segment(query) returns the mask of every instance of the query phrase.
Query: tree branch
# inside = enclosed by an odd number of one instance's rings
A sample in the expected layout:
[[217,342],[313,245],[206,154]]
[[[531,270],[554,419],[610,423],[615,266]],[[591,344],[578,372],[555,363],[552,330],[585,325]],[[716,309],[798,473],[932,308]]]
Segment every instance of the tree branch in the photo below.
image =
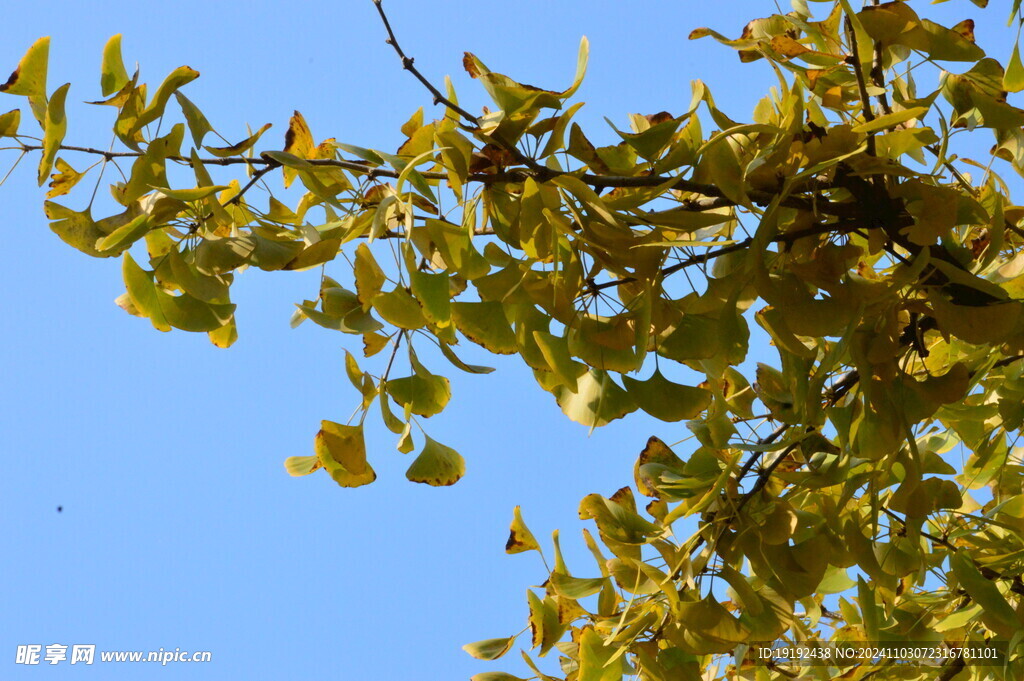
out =
[[[737,205],[726,197],[721,190],[714,186],[678,178],[670,188],[701,195],[708,198],[684,200],[680,209],[696,212]],[[543,182],[562,175],[573,175],[574,173],[556,172],[539,166],[539,170],[519,169],[496,173],[473,173],[466,176],[466,181],[489,185],[507,182],[522,182],[531,177]],[[594,188],[640,188],[661,186],[674,178],[668,176],[606,176],[583,174],[575,176]],[[334,167],[365,175],[371,179],[382,178],[398,179],[400,171],[369,166],[362,162],[339,159],[304,159],[305,163],[317,166]],[[851,217],[857,208],[853,203],[814,202],[810,198],[794,196],[782,201],[780,205],[840,217]],[[198,159],[205,165],[229,166],[234,165],[281,165],[277,161],[267,158],[228,157]],[[139,158],[143,152],[116,152],[70,145],[60,145],[59,150],[97,155],[108,160],[116,158]],[[765,206],[775,198],[770,192],[750,191],[747,196]],[[447,181],[449,175],[439,172],[421,172],[422,177],[429,180]],[[167,156],[165,160],[192,166],[192,158],[180,156]],[[24,152],[43,150],[43,146],[22,144],[18,148]]]
[[460,116],[475,126],[479,127],[479,121],[476,117],[447,98],[428,80],[421,73],[414,65],[414,59],[407,56],[401,48],[393,31],[382,5],[382,0],[372,0],[388,33],[387,44],[391,45],[398,55],[402,62],[403,68],[416,77],[433,95],[435,105],[439,103]]
[[[755,238],[751,237],[716,250],[710,250],[690,257],[661,270],[661,277],[664,278],[674,273],[696,264],[701,264],[722,256],[745,249],[753,243]],[[857,222],[851,221],[847,223],[830,223],[778,235],[769,240],[773,243],[791,243],[801,238],[812,236],[828,234],[841,234],[858,230],[861,225]],[[592,286],[589,290],[593,292],[637,281],[635,277],[626,277]]]
[[[870,97],[868,93],[861,62],[858,54],[857,39],[851,19],[847,16],[844,23],[850,45],[851,55],[846,59],[854,68],[855,75],[862,101],[863,114],[866,122],[872,122],[875,118],[870,103]],[[877,155],[874,133],[870,132],[867,139],[867,153],[872,156]]]

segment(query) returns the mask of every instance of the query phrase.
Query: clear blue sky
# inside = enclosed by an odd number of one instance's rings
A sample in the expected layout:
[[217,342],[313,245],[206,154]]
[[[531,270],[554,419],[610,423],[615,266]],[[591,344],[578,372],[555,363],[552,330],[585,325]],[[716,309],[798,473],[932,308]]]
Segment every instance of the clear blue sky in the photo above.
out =
[[[651,434],[671,442],[688,435],[684,428],[633,416],[593,433],[567,420],[520,363],[467,355],[500,368],[489,377],[454,375],[449,411],[429,420],[429,434],[466,455],[469,474],[454,488],[432,489],[405,481],[408,458],[393,450],[393,437],[378,427],[369,436],[370,455],[380,479],[364,489],[341,490],[324,474],[291,480],[281,466],[285,456],[309,454],[320,419],[346,420],[355,402],[343,369],[343,344],[358,353],[357,340],[314,327],[288,328],[293,304],[315,294],[318,274],[246,272],[234,285],[241,339],[230,351],[216,350],[203,335],[157,332],[112,304],[123,290],[117,261],[91,259],[66,246],[47,228],[31,163],[25,163],[0,190],[4,257],[0,275],[0,444],[5,468],[0,483],[0,678],[450,680],[493,669],[517,670],[518,655],[494,664],[474,661],[459,649],[463,643],[515,633],[526,625],[525,589],[546,576],[536,554],[505,556],[503,549],[515,504],[546,547],[552,529],[561,528],[573,571],[589,577],[595,569],[579,538],[578,501],[589,492],[608,494],[630,482],[633,460]],[[370,0],[283,3],[12,2],[0,24],[0,69],[5,77],[35,38],[52,35],[49,88],[70,81],[68,143],[101,146],[109,140],[110,109],[80,104],[98,98],[99,53],[110,34],[123,33],[125,61],[141,63],[143,80],[155,87],[174,67],[188,63],[203,75],[184,90],[224,136],[240,140],[247,124],[275,124],[264,139],[279,144],[293,109],[303,112],[315,135],[390,151],[402,140],[398,128],[417,107],[431,102],[390,51]],[[689,30],[704,25],[737,37],[747,19],[773,12],[773,2],[624,2],[567,0],[505,4],[390,0],[386,4],[401,41],[423,72],[437,81],[450,72],[465,106],[478,111],[484,96],[461,71],[462,51],[474,51],[492,68],[533,84],[561,90],[571,82],[580,35],[591,40],[591,64],[580,98],[589,102],[579,117],[598,139],[610,138],[604,115],[625,126],[627,113],[681,112],[689,103],[691,78],[708,81],[721,108],[742,119],[774,77],[763,63],[740,66],[734,52],[709,40],[687,42]],[[95,644],[98,650],[209,650],[212,663],[58,665],[44,669],[14,665],[17,644]],[[979,18],[978,39],[1004,61],[1011,41],[1001,9],[984,12],[961,0],[931,11]],[[0,113],[23,103],[4,96]],[[15,157],[4,152],[1,173]]]

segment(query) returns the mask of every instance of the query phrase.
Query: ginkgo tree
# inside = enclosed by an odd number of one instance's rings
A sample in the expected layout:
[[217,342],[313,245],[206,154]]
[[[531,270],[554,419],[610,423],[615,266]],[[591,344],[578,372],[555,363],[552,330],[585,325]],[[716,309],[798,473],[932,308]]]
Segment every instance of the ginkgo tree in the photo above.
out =
[[[465,474],[464,457],[428,435],[429,419],[447,409],[452,392],[443,371],[491,372],[461,359],[463,342],[521,359],[569,418],[593,429],[640,410],[693,435],[674,451],[657,437],[640,444],[631,487],[581,500],[580,517],[594,522],[598,536],[583,532],[597,565],[582,577],[569,572],[555,535],[547,579],[528,593],[528,627],[521,654],[538,678],[586,681],[740,678],[1024,678],[1024,449],[1016,445],[1024,416],[1024,215],[999,172],[1024,173],[1024,112],[1007,99],[1024,88],[1019,48],[1001,62],[975,43],[971,20],[949,27],[930,21],[918,2],[792,2],[792,11],[751,20],[736,38],[698,27],[689,38],[719,40],[746,61],[767,60],[778,78],[747,122],[727,116],[699,80],[685,111],[632,115],[614,130],[618,143],[597,147],[574,120],[589,48],[582,40],[575,80],[562,92],[521,84],[467,53],[462,65],[494,101],[479,114],[462,108],[450,82],[436,86],[399,44],[380,1],[374,0],[391,47],[439,108],[440,118],[428,121],[421,108],[400,128],[407,141],[390,152],[316,137],[297,111],[281,144],[264,136],[267,124],[237,143],[213,141],[216,131],[182,89],[200,74],[183,65],[152,91],[123,64],[119,35],[103,50],[98,105],[110,107],[118,147],[105,150],[65,142],[67,85],[47,87],[48,38],[34,43],[0,91],[25,97],[25,106],[0,115],[0,133],[9,152],[35,158],[51,229],[67,244],[93,257],[119,259],[126,290],[117,304],[159,329],[206,333],[215,345],[228,348],[237,336],[230,290],[235,272],[320,269],[322,284],[297,306],[293,319],[353,336],[344,360],[358,417],[346,423],[322,420],[310,454],[284,462],[295,477],[323,470],[344,488],[370,484],[376,477],[364,440],[365,418],[381,419],[403,453],[417,452],[406,474],[412,482],[451,486]],[[114,165],[123,172],[108,186],[118,211],[95,216],[92,198],[68,199],[82,184],[88,198]],[[543,551],[516,508],[506,551]],[[466,645],[470,655],[494,661],[517,646],[516,635]],[[983,139],[988,156],[960,155],[961,134]],[[751,324],[771,340],[751,362]],[[1013,0],[1010,24],[1024,24],[1019,0]],[[516,679],[505,672],[483,672],[479,681]],[[780,640],[799,649],[766,655]]]

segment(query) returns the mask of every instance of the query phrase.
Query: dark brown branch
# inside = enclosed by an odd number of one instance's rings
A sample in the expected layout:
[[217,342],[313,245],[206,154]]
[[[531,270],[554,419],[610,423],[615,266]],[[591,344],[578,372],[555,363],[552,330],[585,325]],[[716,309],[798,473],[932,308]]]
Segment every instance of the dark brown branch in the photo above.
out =
[[[947,540],[923,531],[919,531],[919,534],[933,542],[955,552],[958,548]],[[902,527],[906,528],[908,523],[886,507],[882,507],[882,511],[891,518],[899,523]]]
[[737,514],[755,494],[764,488],[774,471],[789,455],[799,445],[799,441],[793,443],[787,447],[766,467],[759,472],[756,482],[749,492],[747,492],[740,498],[736,510]]
[[[739,242],[714,250],[695,255],[665,268],[660,272],[663,278],[693,265],[707,262],[714,259],[749,247],[755,239],[751,237]],[[851,222],[847,223],[832,223],[781,234],[769,240],[773,243],[791,243],[801,238],[812,236],[828,234],[841,234],[859,229],[859,223]],[[627,277],[591,286],[589,291],[595,293],[601,290],[637,281],[634,277]]]
[[942,666],[942,672],[937,676],[937,681],[949,681],[959,674],[965,668],[965,662],[963,658],[956,658]]
[[[738,485],[758,461],[763,453],[761,452],[755,452],[741,468],[737,475],[736,481]],[[781,424],[772,433],[765,437],[758,440],[757,445],[766,445],[770,444],[780,437],[790,426],[790,424]]]
[[[875,118],[874,113],[871,108],[870,99],[864,77],[862,65],[858,54],[857,39],[851,19],[846,16],[845,21],[845,27],[850,45],[851,54],[846,61],[853,66],[859,91],[862,101],[863,114],[866,122],[872,122]],[[872,156],[877,155],[874,133],[868,133],[867,144],[867,153]]]
[[[704,195],[707,199],[690,199],[683,202],[682,210],[692,209],[696,212],[735,205],[716,187],[679,178],[670,189]],[[530,176],[542,182],[565,174],[538,166],[538,170],[517,169],[496,173],[474,173],[467,176],[466,181],[491,185],[507,182],[523,182]],[[660,186],[674,178],[664,176],[606,176],[583,174],[580,179],[594,188],[639,188]],[[857,206],[849,203],[814,202],[809,198],[794,196],[780,202],[782,206],[842,217],[851,217]],[[369,166],[361,162],[338,159],[304,159],[305,163],[317,166],[334,167],[365,175],[370,178],[399,178],[399,171]],[[205,165],[280,165],[277,161],[267,158],[228,157],[199,159]],[[143,152],[113,152],[92,148],[62,145],[59,150],[93,154],[107,159],[120,158],[139,158]],[[774,196],[768,192],[747,192],[751,199],[762,205],[769,204]],[[429,180],[446,181],[449,175],[439,172],[421,172],[422,177]],[[191,166],[191,158],[182,156],[167,156],[166,160]],[[22,152],[42,150],[42,145],[20,145]],[[531,165],[537,166],[531,159]]]
[[414,59],[407,56],[401,48],[393,31],[382,5],[382,0],[372,0],[388,33],[387,43],[395,50],[402,62],[403,68],[408,71],[414,76],[430,91],[433,96],[435,104],[441,103],[447,108],[462,117],[476,127],[480,126],[477,118],[447,98],[428,80],[422,74],[414,65]]
[[264,167],[254,171],[250,181],[243,187],[230,199],[223,204],[224,207],[238,203],[247,191],[253,187],[265,175],[270,171],[282,165],[276,162],[269,162]]

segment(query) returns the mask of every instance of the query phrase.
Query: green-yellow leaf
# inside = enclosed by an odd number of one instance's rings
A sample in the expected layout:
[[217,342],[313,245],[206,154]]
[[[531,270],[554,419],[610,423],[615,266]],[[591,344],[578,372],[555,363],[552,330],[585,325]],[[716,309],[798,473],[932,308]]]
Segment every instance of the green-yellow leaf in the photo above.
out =
[[268,123],[259,128],[255,133],[238,143],[225,147],[215,147],[205,146],[204,148],[213,155],[219,158],[225,158],[237,155],[241,155],[253,147],[265,131],[272,127],[272,124]]
[[1012,92],[1018,92],[1024,89],[1024,65],[1021,60],[1019,44],[1015,44],[1015,46],[1003,77],[1003,89]]
[[[78,182],[84,175],[76,171],[66,162],[62,158],[57,158],[55,165],[57,172],[52,175],[49,185],[50,188],[46,195],[46,198],[52,198],[67,194]],[[2,121],[0,121],[0,132],[2,132]]]
[[552,587],[558,595],[574,600],[595,594],[607,583],[607,577],[593,578],[576,578],[560,572],[553,572],[550,577]]
[[129,252],[125,252],[123,258],[123,265],[122,270],[124,282],[133,307],[141,316],[149,318],[154,327],[161,331],[169,331],[171,327],[165,319],[153,280],[153,273],[142,269],[134,260]]
[[564,413],[572,420],[590,427],[600,427],[631,412],[636,410],[637,406],[625,391],[615,384],[609,375],[601,370],[592,369],[581,374],[577,379],[577,388],[575,392],[564,386],[557,387],[552,391]]
[[1000,635],[1008,638],[1021,629],[1024,624],[1013,608],[999,590],[994,582],[984,577],[976,566],[972,558],[961,549],[950,557],[950,565],[960,584],[974,600],[984,608],[983,621]]
[[388,380],[387,385],[387,391],[401,406],[410,408],[412,413],[427,417],[440,413],[449,401],[451,395],[449,382],[447,378],[430,373],[418,360],[415,353],[411,353],[410,358],[414,372],[413,376]]
[[520,506],[517,505],[514,509],[514,516],[510,528],[510,534],[506,544],[505,551],[509,554],[513,554],[520,553],[532,550],[540,551],[540,546],[532,533],[526,525],[522,518]]
[[109,39],[104,47],[101,66],[101,77],[100,81],[102,94],[106,97],[120,91],[129,81],[129,77],[123,63],[121,48],[122,34],[116,34]]
[[423,448],[406,472],[407,479],[414,482],[427,484],[433,486],[449,486],[457,482],[465,474],[465,462],[462,456],[452,449],[435,441],[425,434],[425,443]]
[[71,83],[66,83],[56,90],[47,104],[44,127],[43,149],[38,171],[38,183],[41,187],[49,176],[54,160],[66,133],[67,127],[67,120],[65,114],[65,99]]
[[514,635],[513,637],[499,638],[483,640],[465,645],[461,648],[474,658],[488,661],[500,658],[510,650],[515,640]]
[[657,369],[649,379],[642,381],[623,375],[623,384],[632,399],[647,413],[661,420],[672,422],[697,418],[711,403],[712,393],[705,389],[677,384],[667,380]]
[[4,114],[0,115],[0,137],[14,137],[17,133],[20,123],[20,109],[15,109]]
[[426,324],[426,320],[420,307],[408,292],[403,288],[396,288],[395,290],[377,295],[372,302],[373,307],[385,321],[403,329],[415,330],[421,328]]
[[380,292],[386,280],[386,276],[378,264],[369,248],[365,243],[361,243],[356,249],[353,268],[357,294],[365,309],[369,309],[371,302]]
[[116,254],[121,252],[143,237],[153,227],[148,214],[140,214],[136,218],[116,229],[108,235],[99,240],[96,244],[97,250]]
[[477,674],[471,677],[469,681],[525,681],[527,680],[504,672],[496,671],[494,672],[486,672]]
[[371,483],[376,479],[376,474],[367,461],[363,429],[362,425],[350,426],[324,420],[314,442],[314,450],[321,463],[335,481],[342,487],[357,487]]
[[289,457],[285,460],[284,465],[288,474],[294,477],[303,476],[310,474],[323,466],[318,456],[295,456]]
[[869,133],[890,128],[906,121],[919,118],[929,110],[928,107],[912,107],[912,108],[880,116],[871,121],[863,123],[852,128],[852,132],[857,133]]
[[451,305],[452,317],[458,330],[470,340],[494,353],[501,354],[515,354],[518,349],[515,336],[500,302],[456,302]]
[[36,41],[28,50],[15,70],[4,84],[0,85],[0,92],[5,92],[9,94],[41,98],[45,99],[48,61],[49,37],[43,37]]
[[194,143],[196,147],[200,146],[205,135],[212,131],[212,127],[204,115],[198,107],[180,92],[175,92],[174,94],[181,108]]
[[167,103],[176,90],[199,77],[199,72],[187,66],[181,66],[172,71],[160,85],[149,104],[139,116],[134,125],[134,130],[138,130],[162,117]]
[[53,202],[45,201],[44,206],[45,215],[51,220],[50,227],[61,239],[78,250],[95,257],[109,257],[113,253],[105,253],[97,250],[96,243],[107,235],[99,229],[88,210],[77,212]]

